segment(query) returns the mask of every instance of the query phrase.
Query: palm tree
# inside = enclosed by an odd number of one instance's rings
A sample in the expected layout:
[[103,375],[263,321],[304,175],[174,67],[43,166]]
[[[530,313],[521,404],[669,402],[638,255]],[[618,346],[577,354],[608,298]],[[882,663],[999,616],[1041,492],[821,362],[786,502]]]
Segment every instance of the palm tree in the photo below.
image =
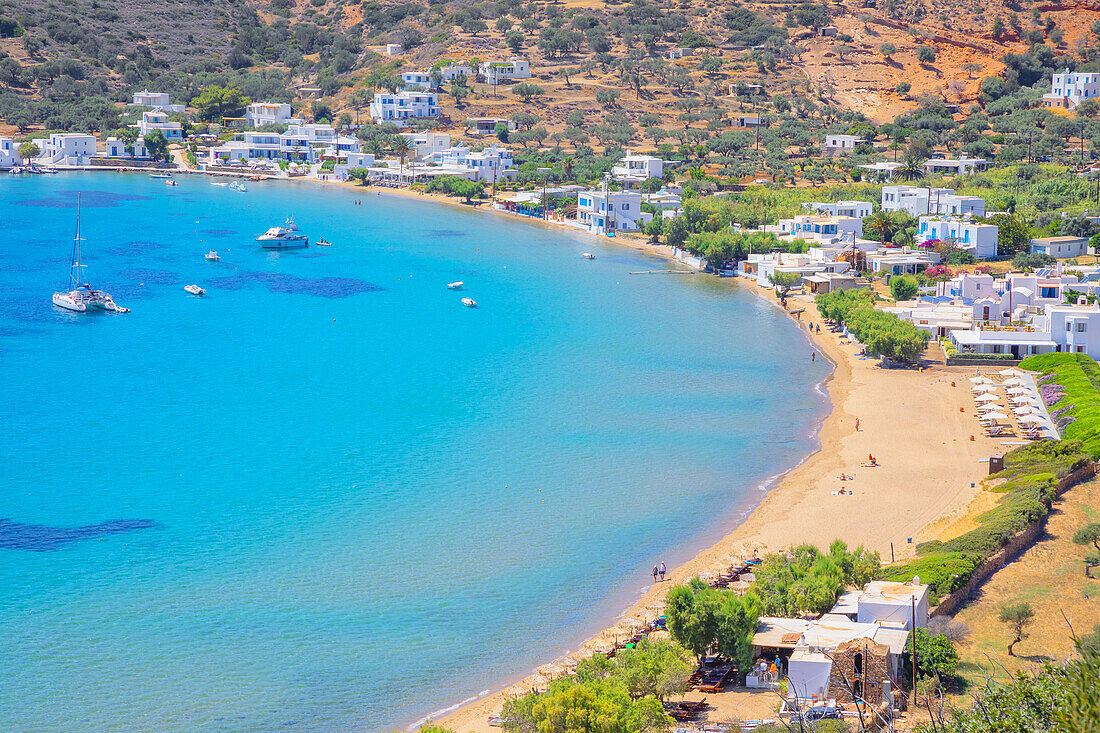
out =
[[905,159],[901,166],[896,169],[894,174],[897,179],[908,181],[916,181],[923,177],[924,173],[924,169],[918,158],[909,154]]
[[403,170],[406,158],[410,149],[410,144],[407,138],[399,135],[394,137],[390,145],[391,152],[400,158],[400,170]]
[[879,237],[880,240],[884,245],[887,240],[891,238],[896,228],[896,223],[894,218],[891,213],[881,209],[872,214],[868,223],[868,229]]

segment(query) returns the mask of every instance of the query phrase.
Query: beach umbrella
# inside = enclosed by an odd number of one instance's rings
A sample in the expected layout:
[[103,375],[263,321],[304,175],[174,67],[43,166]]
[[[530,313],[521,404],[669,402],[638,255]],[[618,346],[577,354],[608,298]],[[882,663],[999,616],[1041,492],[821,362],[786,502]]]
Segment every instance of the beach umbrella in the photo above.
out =
[[717,578],[717,573],[708,570],[701,573],[698,577],[705,582],[708,582]]
[[1025,406],[1017,407],[1013,408],[1013,412],[1018,415],[1025,415],[1037,413],[1037,409],[1032,405],[1027,405]]
[[578,660],[572,656],[566,655],[553,660],[553,663],[565,670],[575,669],[578,664]]
[[530,677],[525,681],[529,689],[544,691],[549,687],[550,679],[544,675],[536,673],[536,674]]
[[1013,377],[1003,381],[1002,384],[1012,386],[1023,386],[1023,381],[1017,377]]
[[504,692],[504,695],[509,698],[520,698],[530,693],[532,689],[528,686],[521,683],[515,685]]
[[631,631],[641,628],[644,624],[639,620],[631,616],[620,621],[618,625],[624,629]]
[[1043,419],[1036,415],[1029,415],[1018,418],[1018,422],[1022,423],[1033,424],[1041,424],[1045,422]]
[[1006,390],[1010,394],[1016,394],[1016,395],[1029,393],[1027,392],[1031,391],[1022,387],[1011,387]]
[[977,407],[977,413],[983,413],[997,410],[1002,409],[1002,406],[997,404],[991,403],[986,403]]
[[1014,370],[1010,369],[1006,369],[998,372],[999,375],[1008,377],[1009,376],[1013,376],[1018,373]]
[[997,389],[995,386],[988,384],[982,384],[972,388],[972,392],[976,393],[991,392]]
[[537,668],[536,673],[548,679],[552,679],[567,670],[552,661]]
[[975,377],[969,378],[969,381],[973,383],[988,383],[992,381],[989,378],[984,376],[979,376]]
[[989,412],[984,415],[982,419],[991,420],[1007,419],[1008,416],[1006,414],[999,412]]
[[990,394],[981,394],[975,398],[976,401],[981,402],[999,401],[1000,398],[994,395]]

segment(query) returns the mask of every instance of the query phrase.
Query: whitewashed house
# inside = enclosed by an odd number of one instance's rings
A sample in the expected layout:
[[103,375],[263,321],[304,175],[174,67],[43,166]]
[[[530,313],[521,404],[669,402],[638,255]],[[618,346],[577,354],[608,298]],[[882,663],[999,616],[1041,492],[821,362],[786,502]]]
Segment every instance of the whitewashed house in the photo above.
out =
[[864,218],[872,213],[873,207],[872,203],[863,201],[849,200],[851,201],[825,202],[807,202],[802,205],[804,210],[836,217]]
[[1043,103],[1046,108],[1053,108],[1072,109],[1087,99],[1093,99],[1100,96],[1100,73],[1082,72],[1070,72],[1067,67],[1064,72],[1053,74],[1051,82],[1051,92],[1043,96]]
[[451,147],[451,136],[447,133],[428,132],[414,133],[400,133],[409,143],[409,157],[415,160],[427,160],[437,153],[441,153]]
[[41,153],[36,162],[48,164],[73,165],[88,165],[91,158],[97,155],[97,140],[94,135],[82,133],[51,133],[48,139],[36,142],[40,147]]
[[467,121],[466,133],[471,135],[482,136],[495,135],[497,124],[504,124],[509,132],[514,131],[517,127],[512,120],[504,118],[469,118]]
[[851,153],[857,146],[865,141],[863,137],[857,135],[835,134],[827,134],[823,146],[823,151],[826,155],[841,153]]
[[402,44],[398,43],[390,43],[385,45],[385,53],[390,56],[395,56],[399,55],[403,52],[403,48]]
[[105,148],[103,157],[110,158],[145,159],[150,157],[143,141],[140,137],[136,138],[130,145],[130,149],[128,152],[126,141],[115,137],[109,137],[105,142]]
[[19,164],[18,147],[12,137],[0,136],[0,169],[5,169],[13,167]]
[[438,85],[432,80],[430,71],[409,71],[407,72],[402,72],[401,77],[404,88],[409,89],[417,89],[428,90],[436,88]]
[[664,170],[664,161],[660,158],[647,155],[634,154],[628,149],[618,165],[613,166],[611,170],[612,178],[629,186],[644,182],[650,178],[662,178]]
[[132,101],[129,106],[146,106],[154,108],[158,108],[169,113],[183,113],[185,110],[185,106],[181,104],[170,104],[170,94],[159,92],[151,92],[147,90],[133,93]]
[[338,158],[350,152],[359,152],[359,142],[357,138],[348,136],[340,136],[330,124],[310,123],[312,124],[290,125],[285,133],[281,134],[279,138],[282,159],[290,161],[317,162],[326,157]]
[[577,221],[578,225],[593,234],[608,235],[618,231],[638,231],[644,223],[641,207],[641,194],[633,191],[616,191],[588,190],[578,193],[578,212]]
[[348,152],[346,158],[346,165],[349,170],[360,168],[373,168],[376,164],[375,154],[363,152]]
[[464,170],[471,174],[464,176],[474,181],[498,182],[509,178],[514,175],[512,154],[509,149],[494,145],[478,152],[471,152],[467,147],[451,147],[431,156],[431,160],[441,166]]
[[860,169],[867,171],[864,175],[868,180],[886,181],[893,177],[897,169],[901,167],[901,163],[885,161],[880,161],[870,164],[858,165]]
[[259,127],[277,124],[291,124],[299,121],[293,118],[292,106],[287,103],[252,103],[247,108],[245,118],[248,125],[252,127]]
[[965,175],[988,170],[992,165],[989,161],[979,158],[969,158],[963,157],[958,159],[930,159],[925,162],[924,168],[927,173],[939,173],[949,175]]
[[443,81],[448,83],[452,82],[459,77],[471,77],[476,76],[476,70],[470,66],[463,64],[451,63],[441,66],[439,70]]
[[494,85],[504,82],[531,78],[530,64],[527,59],[513,57],[507,61],[490,61],[482,62],[479,68],[480,75],[484,77],[487,84]]
[[986,212],[985,200],[976,196],[964,196],[955,194],[951,188],[929,188],[906,185],[890,185],[881,187],[881,208],[885,211],[896,211],[903,210],[914,216],[933,215],[965,216],[984,217]]
[[208,162],[213,165],[221,164],[243,160],[250,163],[258,161],[282,159],[282,152],[281,139],[279,133],[269,132],[246,131],[237,135],[234,139],[221,144],[210,147],[208,153]]
[[959,217],[931,216],[919,216],[918,230],[915,238],[918,243],[925,243],[938,240],[951,242],[958,248],[968,252],[978,259],[995,257],[997,253],[998,226],[977,222]]
[[168,120],[168,114],[160,110],[143,111],[141,122],[137,125],[141,138],[158,129],[170,142],[177,142],[183,140],[182,123]]
[[437,94],[432,92],[402,90],[395,93],[377,92],[369,108],[371,117],[377,122],[391,122],[402,124],[409,119],[418,118],[422,119],[438,117],[440,113]]
[[1029,251],[1032,254],[1045,254],[1059,259],[1081,257],[1088,254],[1089,240],[1085,237],[1063,236],[1055,236],[1051,237],[1035,238],[1030,239]]
[[825,216],[813,214],[803,214],[792,218],[779,220],[777,235],[782,238],[800,239],[820,244],[831,244],[839,242],[852,242],[862,236],[863,218],[844,216]]

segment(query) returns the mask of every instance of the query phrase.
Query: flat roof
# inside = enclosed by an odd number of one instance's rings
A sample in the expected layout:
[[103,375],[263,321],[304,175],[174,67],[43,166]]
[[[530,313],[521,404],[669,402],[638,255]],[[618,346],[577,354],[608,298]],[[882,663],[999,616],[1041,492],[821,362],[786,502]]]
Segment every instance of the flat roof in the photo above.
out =
[[1033,238],[1031,241],[1032,244],[1057,244],[1080,243],[1084,243],[1088,242],[1088,239],[1084,237],[1068,236],[1050,236],[1052,237]]

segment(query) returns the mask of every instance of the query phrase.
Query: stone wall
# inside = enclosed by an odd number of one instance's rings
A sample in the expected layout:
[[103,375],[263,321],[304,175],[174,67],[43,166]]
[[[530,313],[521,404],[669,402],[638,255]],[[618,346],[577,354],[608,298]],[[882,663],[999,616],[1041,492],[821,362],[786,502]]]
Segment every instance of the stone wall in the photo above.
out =
[[[1020,556],[1039,536],[1045,527],[1046,516],[1016,534],[1006,546],[983,562],[974,572],[966,584],[951,594],[943,598],[929,616],[952,615],[971,598],[982,584],[997,571]],[[1060,496],[1071,487],[1095,476],[1097,471],[1096,464],[1091,463],[1086,466],[1060,479],[1056,489],[1056,496]]]

